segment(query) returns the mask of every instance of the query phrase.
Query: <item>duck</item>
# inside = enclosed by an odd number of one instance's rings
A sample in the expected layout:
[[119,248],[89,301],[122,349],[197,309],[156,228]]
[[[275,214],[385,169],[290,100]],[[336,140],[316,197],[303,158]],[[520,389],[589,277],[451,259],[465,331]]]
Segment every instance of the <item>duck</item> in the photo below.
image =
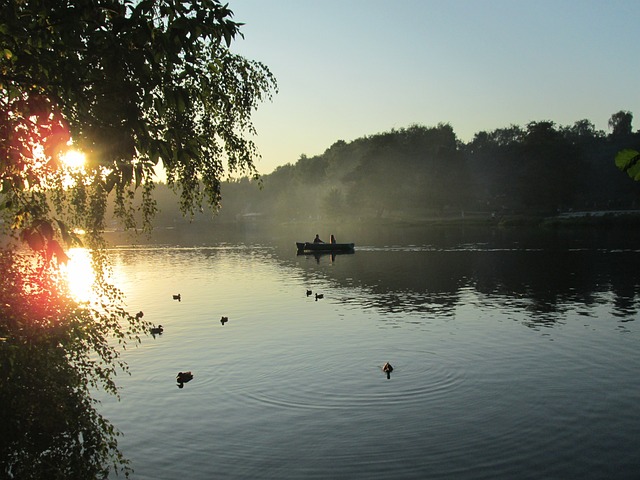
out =
[[393,370],[393,368],[389,362],[387,362],[383,365],[382,369],[384,373],[385,371],[388,380],[389,378],[390,380],[390,375]]
[[223,326],[229,319],[227,318],[229,317],[224,316],[222,316],[220,321]]
[[149,330],[152,335],[158,335],[163,333],[163,326],[161,325],[156,326],[158,327],[153,327]]
[[181,301],[181,294],[174,294],[173,297],[174,301],[175,300]]
[[312,295],[313,291],[312,293],[312,290],[306,290],[306,295],[307,297],[311,295]]
[[141,311],[140,310],[137,314],[136,312],[135,318],[137,319],[141,319],[144,315],[145,314]]
[[315,296],[316,302],[319,299],[323,299],[324,297],[324,295],[322,294],[317,294],[316,292]]
[[183,388],[183,384],[188,382],[193,379],[193,375],[191,371],[188,371],[184,372],[179,372],[176,377],[176,379],[178,383],[179,388]]

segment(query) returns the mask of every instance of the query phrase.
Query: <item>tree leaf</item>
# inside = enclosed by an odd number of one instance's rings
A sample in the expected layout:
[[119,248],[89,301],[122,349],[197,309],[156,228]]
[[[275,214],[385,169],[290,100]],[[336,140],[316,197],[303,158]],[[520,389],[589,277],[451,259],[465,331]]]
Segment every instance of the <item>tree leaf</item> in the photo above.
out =
[[65,223],[60,220],[57,219],[56,221],[58,225],[62,239],[65,244],[70,245],[72,244],[72,238],[68,229]]
[[21,232],[21,236],[22,240],[26,242],[32,250],[37,251],[43,251],[45,244],[45,240],[41,233],[36,230],[31,228],[27,228]]
[[37,225],[38,230],[39,230],[44,238],[48,241],[52,239],[53,239],[54,234],[54,230],[52,225],[50,221],[43,219],[38,222]]
[[135,167],[135,187],[136,189],[140,186],[143,179],[143,165],[142,163],[138,163]]
[[111,172],[107,177],[105,181],[105,192],[110,193],[113,189],[116,183],[117,179],[117,177],[116,172]]
[[619,152],[618,153],[615,158],[615,164],[621,171],[626,172],[629,176],[635,180],[640,180],[640,152],[630,149],[626,149]]
[[55,255],[59,263],[65,264],[68,262],[69,258],[60,244],[56,240],[48,241],[47,247],[48,253],[48,258],[52,258],[53,255]]

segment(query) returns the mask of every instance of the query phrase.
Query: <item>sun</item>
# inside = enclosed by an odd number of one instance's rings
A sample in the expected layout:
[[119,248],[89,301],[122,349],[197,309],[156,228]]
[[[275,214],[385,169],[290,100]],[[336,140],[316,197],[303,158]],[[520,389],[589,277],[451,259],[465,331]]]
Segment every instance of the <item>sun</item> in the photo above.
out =
[[86,160],[85,154],[77,150],[69,150],[60,157],[63,165],[72,170],[79,170],[83,168],[85,164]]

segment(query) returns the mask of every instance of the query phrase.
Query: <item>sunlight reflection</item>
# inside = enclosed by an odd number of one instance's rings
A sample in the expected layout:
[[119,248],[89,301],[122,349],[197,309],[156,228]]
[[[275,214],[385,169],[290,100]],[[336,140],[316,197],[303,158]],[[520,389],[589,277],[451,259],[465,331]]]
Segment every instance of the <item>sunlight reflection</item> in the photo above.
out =
[[63,272],[66,278],[69,290],[74,299],[81,302],[86,302],[91,300],[93,296],[92,286],[95,280],[95,275],[92,264],[91,253],[88,249],[79,247],[70,249],[67,253],[69,257],[69,261],[63,267]]

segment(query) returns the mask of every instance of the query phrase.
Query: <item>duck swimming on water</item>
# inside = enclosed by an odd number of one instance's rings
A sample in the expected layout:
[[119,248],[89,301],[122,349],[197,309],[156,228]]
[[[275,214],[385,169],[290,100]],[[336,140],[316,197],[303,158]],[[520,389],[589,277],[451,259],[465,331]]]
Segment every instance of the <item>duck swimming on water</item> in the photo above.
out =
[[386,373],[388,379],[390,379],[390,374],[393,370],[393,369],[392,365],[388,362],[387,362],[383,365],[382,370],[382,371]]
[[150,328],[149,332],[153,335],[159,335],[163,333],[163,329],[164,330],[162,325],[157,325],[159,326]]
[[190,370],[185,372],[179,372],[176,377],[177,383],[178,381],[178,386],[179,388],[183,388],[184,384],[188,382],[193,379],[193,375]]

